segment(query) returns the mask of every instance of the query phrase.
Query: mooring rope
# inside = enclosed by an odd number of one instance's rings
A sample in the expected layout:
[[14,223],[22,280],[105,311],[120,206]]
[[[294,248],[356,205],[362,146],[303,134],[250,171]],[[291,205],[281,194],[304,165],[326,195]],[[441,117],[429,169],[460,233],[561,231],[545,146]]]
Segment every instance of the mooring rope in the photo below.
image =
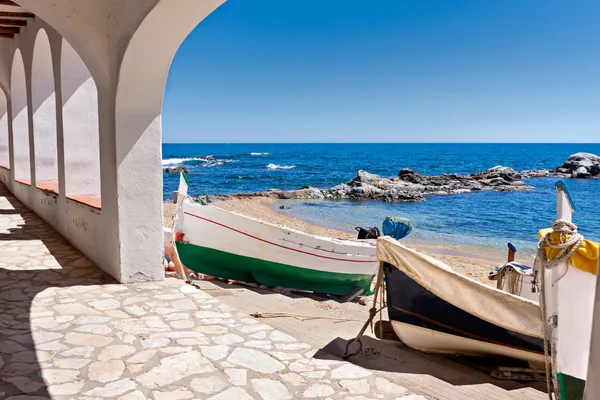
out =
[[[539,261],[542,267],[540,271],[541,275],[540,306],[543,321],[544,335],[544,355],[547,390],[549,399],[553,400],[553,392],[556,399],[560,398],[556,382],[554,382],[552,370],[552,364],[556,365],[556,349],[554,348],[550,351],[551,344],[549,338],[548,319],[546,306],[545,271],[555,268],[562,261],[567,260],[567,269],[568,271],[568,260],[580,246],[584,239],[582,235],[577,232],[577,226],[570,222],[561,219],[557,219],[552,224],[552,230],[542,237],[538,243],[538,247],[536,263]],[[553,259],[549,259],[546,251],[546,247],[560,250]],[[559,243],[555,244],[551,242],[550,237],[554,232],[559,232]],[[567,271],[561,277],[551,284],[556,284],[565,275]]]

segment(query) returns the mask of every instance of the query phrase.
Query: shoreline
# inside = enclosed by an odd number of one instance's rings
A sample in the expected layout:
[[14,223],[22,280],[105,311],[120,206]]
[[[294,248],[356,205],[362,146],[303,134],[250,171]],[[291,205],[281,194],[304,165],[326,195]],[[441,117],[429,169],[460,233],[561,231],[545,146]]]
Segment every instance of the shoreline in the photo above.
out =
[[[497,249],[483,248],[474,248],[434,243],[411,242],[407,246],[434,257],[452,267],[455,271],[487,285],[495,286],[495,281],[488,280],[488,275],[491,269],[506,262],[506,253]],[[308,222],[276,211],[272,206],[282,200],[269,197],[259,196],[245,196],[243,197],[217,197],[211,204],[215,206],[272,224],[289,227],[310,234],[345,239],[356,239],[355,234],[334,229]],[[164,203],[164,220],[165,226],[170,226],[175,209],[175,203]],[[519,261],[532,265],[533,261],[527,258]]]

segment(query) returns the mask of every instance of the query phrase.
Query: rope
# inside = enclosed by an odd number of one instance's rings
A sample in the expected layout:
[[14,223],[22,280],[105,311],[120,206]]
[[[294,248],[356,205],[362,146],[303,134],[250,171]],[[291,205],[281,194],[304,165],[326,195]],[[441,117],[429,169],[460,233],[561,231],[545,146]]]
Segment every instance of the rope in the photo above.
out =
[[329,317],[328,316],[310,315],[301,314],[282,312],[260,312],[249,314],[254,318],[274,318],[291,317],[302,321],[316,319],[326,319],[338,321],[343,322],[352,322],[350,321],[359,322],[363,320],[345,318]]
[[[568,260],[571,256],[578,248],[584,240],[583,236],[577,232],[577,226],[570,222],[559,219],[552,222],[552,231],[543,236],[538,243],[538,247],[536,263],[541,263],[541,279],[540,306],[543,321],[544,333],[544,357],[548,399],[553,400],[553,394],[555,399],[560,399],[556,382],[554,382],[554,376],[552,372],[552,364],[556,366],[556,348],[549,349],[552,345],[549,338],[548,319],[546,306],[545,271],[555,268],[561,262],[567,260],[567,271],[560,277],[552,285],[556,284],[565,275],[568,270]],[[560,249],[554,259],[550,260],[546,252],[546,247],[554,249]],[[550,239],[551,234],[555,232],[560,232],[559,243],[553,244]]]
[[[386,307],[383,296],[383,289],[384,283],[383,274],[383,262],[380,262],[378,271],[372,308],[369,311],[369,317],[355,338],[348,341],[346,347],[345,353],[342,359],[347,360],[351,357],[361,354],[364,354],[372,358],[377,358],[382,351],[378,348],[368,348],[363,351],[361,339],[368,327],[371,326],[371,330],[373,333],[373,326],[372,322],[379,312],[380,318],[380,329],[381,329],[383,317],[382,312],[385,307]],[[357,351],[350,353],[349,349],[351,344],[358,343],[359,347]],[[379,310],[377,307],[379,302]]]

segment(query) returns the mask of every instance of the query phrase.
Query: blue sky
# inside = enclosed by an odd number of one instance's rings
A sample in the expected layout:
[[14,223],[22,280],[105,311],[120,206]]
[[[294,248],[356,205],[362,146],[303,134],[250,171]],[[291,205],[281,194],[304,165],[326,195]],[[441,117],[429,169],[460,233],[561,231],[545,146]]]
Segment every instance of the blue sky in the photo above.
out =
[[201,23],[180,47],[171,67],[164,102],[163,142],[566,142],[600,142],[600,2],[591,0],[377,0],[371,2],[348,0],[229,0]]

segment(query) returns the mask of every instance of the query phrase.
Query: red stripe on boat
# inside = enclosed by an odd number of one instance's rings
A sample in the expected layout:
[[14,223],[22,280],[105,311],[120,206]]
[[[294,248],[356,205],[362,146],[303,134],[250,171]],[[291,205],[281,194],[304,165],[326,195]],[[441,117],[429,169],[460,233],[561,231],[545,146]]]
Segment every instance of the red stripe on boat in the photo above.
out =
[[275,243],[266,240],[252,235],[239,230],[220,223],[203,217],[192,214],[188,212],[184,212],[184,214],[212,223],[244,235],[268,244],[292,251],[321,258],[334,260],[339,261],[361,263],[370,263],[378,261],[376,260],[351,260],[325,256],[312,253],[288,247]]

